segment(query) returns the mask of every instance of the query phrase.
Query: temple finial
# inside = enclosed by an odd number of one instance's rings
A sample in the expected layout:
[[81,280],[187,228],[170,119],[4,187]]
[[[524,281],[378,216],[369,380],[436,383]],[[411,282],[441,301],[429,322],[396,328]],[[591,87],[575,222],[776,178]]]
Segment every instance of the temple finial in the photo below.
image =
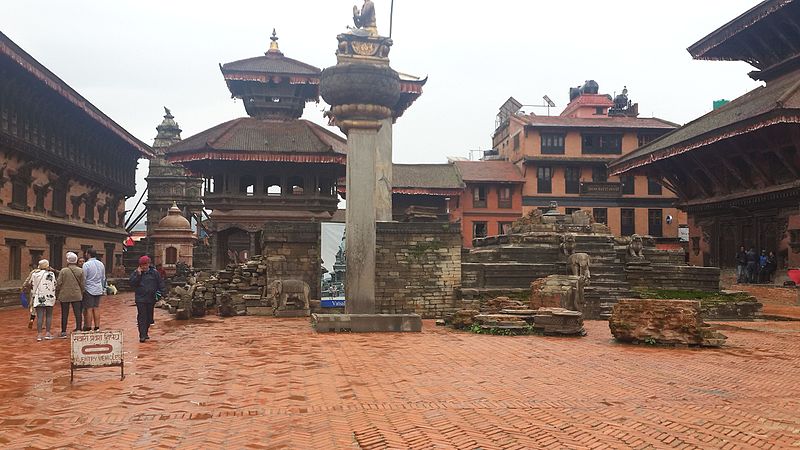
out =
[[272,34],[270,38],[271,41],[269,49],[267,53],[280,53],[280,50],[278,44],[278,39],[275,28],[273,28],[273,30]]

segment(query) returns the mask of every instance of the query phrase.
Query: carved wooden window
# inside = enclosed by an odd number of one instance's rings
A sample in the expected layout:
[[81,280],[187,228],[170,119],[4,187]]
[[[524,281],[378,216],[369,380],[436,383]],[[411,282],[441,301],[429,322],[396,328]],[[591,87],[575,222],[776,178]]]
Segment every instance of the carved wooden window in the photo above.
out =
[[49,245],[49,253],[50,263],[52,267],[58,268],[62,267],[63,252],[63,248],[65,240],[65,236],[59,235],[47,235],[46,239]]
[[578,167],[565,167],[565,193],[570,194],[578,194],[580,191],[580,183],[581,169]]
[[542,133],[541,136],[541,154],[564,154],[565,150],[565,135],[560,133],[556,134],[552,133]]
[[281,178],[278,176],[267,176],[264,180],[265,195],[269,196],[273,196],[277,197],[282,195],[282,187]]
[[87,199],[85,203],[85,207],[84,220],[85,223],[94,224],[95,222],[95,210],[96,200]]
[[502,186],[498,188],[498,208],[503,208],[507,209],[512,207],[512,187],[506,186]]
[[603,182],[603,183],[608,181],[608,173],[606,167],[602,166],[597,166],[592,168],[592,181],[598,183]]
[[303,177],[298,176],[294,176],[289,178],[288,182],[289,186],[289,192],[293,195],[304,195],[304,181]]
[[[29,249],[30,257],[30,262],[29,266],[32,270],[34,267],[38,267],[38,262],[43,259],[44,254],[44,250],[38,249]],[[55,269],[60,268],[60,264],[56,264],[56,263],[51,256],[49,263],[51,267]]]
[[635,234],[635,209],[631,208],[623,208],[620,210],[621,216],[621,229],[620,234],[623,236],[627,236]]
[[607,208],[593,208],[593,213],[594,221],[598,223],[605,224],[607,225],[608,221],[608,212]]
[[582,152],[585,154],[621,154],[622,146],[622,135],[616,134],[582,134]]
[[248,196],[253,196],[255,193],[255,187],[256,181],[255,177],[248,175],[240,177],[239,182],[239,193]]
[[537,193],[552,193],[552,168],[548,167],[537,167]]
[[9,250],[9,265],[8,280],[20,280],[22,273],[22,247],[25,246],[26,241],[24,240],[6,238],[5,243]]
[[167,247],[165,251],[165,264],[176,264],[178,256],[177,248],[173,247]]
[[488,231],[487,222],[473,222],[473,239],[486,237],[488,235]]
[[656,179],[649,177],[648,178],[648,195],[662,195],[662,187],[660,183]]
[[71,196],[72,211],[71,218],[76,221],[80,219],[80,207],[83,202],[83,196]]
[[109,204],[108,213],[108,217],[106,225],[112,228],[116,227],[117,223],[117,219],[119,200],[113,198]]
[[53,186],[52,197],[51,211],[51,215],[58,217],[66,217],[67,188],[65,183],[59,183]]
[[115,244],[111,243],[105,243],[104,246],[105,250],[106,258],[104,265],[105,265],[106,273],[112,273],[114,265],[117,259],[114,252],[115,248]]
[[663,236],[663,213],[661,209],[648,209],[648,234],[655,237],[659,237]]
[[10,206],[15,209],[27,211],[29,209],[28,204],[28,181],[22,177],[18,176],[12,179],[12,201]]
[[619,179],[622,183],[622,195],[635,195],[635,180],[634,176],[624,176]]
[[34,211],[41,213],[45,212],[45,199],[46,195],[49,191],[49,187],[41,185],[34,185],[33,187],[35,198]]
[[473,188],[473,208],[486,208],[487,190],[486,186],[477,186]]

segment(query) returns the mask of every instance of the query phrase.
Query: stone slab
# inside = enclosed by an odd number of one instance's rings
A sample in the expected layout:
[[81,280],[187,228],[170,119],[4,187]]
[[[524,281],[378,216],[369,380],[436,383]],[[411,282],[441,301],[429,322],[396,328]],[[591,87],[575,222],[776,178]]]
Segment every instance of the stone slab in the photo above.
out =
[[422,320],[420,315],[414,314],[313,314],[311,320],[313,328],[318,332],[339,332],[343,331],[356,332],[422,332]]
[[310,309],[301,309],[299,310],[277,310],[273,313],[275,317],[283,318],[302,317],[309,317],[311,314]]
[[247,307],[247,315],[252,316],[273,316],[273,307],[266,307],[260,306],[258,307]]

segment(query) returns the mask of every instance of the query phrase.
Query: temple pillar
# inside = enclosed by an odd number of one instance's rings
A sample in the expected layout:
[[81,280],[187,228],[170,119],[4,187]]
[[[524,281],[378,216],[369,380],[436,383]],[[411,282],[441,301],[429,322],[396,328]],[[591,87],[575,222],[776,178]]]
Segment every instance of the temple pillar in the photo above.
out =
[[346,312],[350,314],[371,314],[375,312],[375,260],[376,228],[375,224],[376,212],[376,174],[375,170],[378,145],[378,122],[374,122],[374,127],[350,129],[348,135],[348,154],[346,180],[346,186],[349,204],[359,206],[346,208],[346,227],[348,234],[346,245],[347,262],[346,305]]
[[257,232],[250,231],[252,232],[248,232],[249,238],[249,255],[252,259],[253,255],[260,254],[256,249],[257,248],[256,243],[257,242],[256,235]]
[[392,212],[392,137],[393,117],[388,117],[380,121],[381,126],[377,134],[377,148],[374,171],[375,171],[375,220],[380,222],[391,221],[393,217]]
[[218,234],[215,233],[211,242],[211,269],[215,269],[219,268],[218,262],[219,260],[219,243],[217,238]]

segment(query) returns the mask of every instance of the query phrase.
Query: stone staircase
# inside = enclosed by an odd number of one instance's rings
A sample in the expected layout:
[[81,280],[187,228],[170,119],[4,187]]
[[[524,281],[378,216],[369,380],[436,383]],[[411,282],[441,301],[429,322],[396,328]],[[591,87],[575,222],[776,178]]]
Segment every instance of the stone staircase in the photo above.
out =
[[593,235],[577,234],[575,252],[589,253],[591,260],[590,266],[591,278],[590,282],[584,289],[585,310],[584,314],[586,318],[601,319],[606,319],[610,317],[613,306],[619,298],[634,298],[638,297],[637,293],[631,290],[630,286],[626,280],[625,263],[621,260],[613,242],[605,235]]

